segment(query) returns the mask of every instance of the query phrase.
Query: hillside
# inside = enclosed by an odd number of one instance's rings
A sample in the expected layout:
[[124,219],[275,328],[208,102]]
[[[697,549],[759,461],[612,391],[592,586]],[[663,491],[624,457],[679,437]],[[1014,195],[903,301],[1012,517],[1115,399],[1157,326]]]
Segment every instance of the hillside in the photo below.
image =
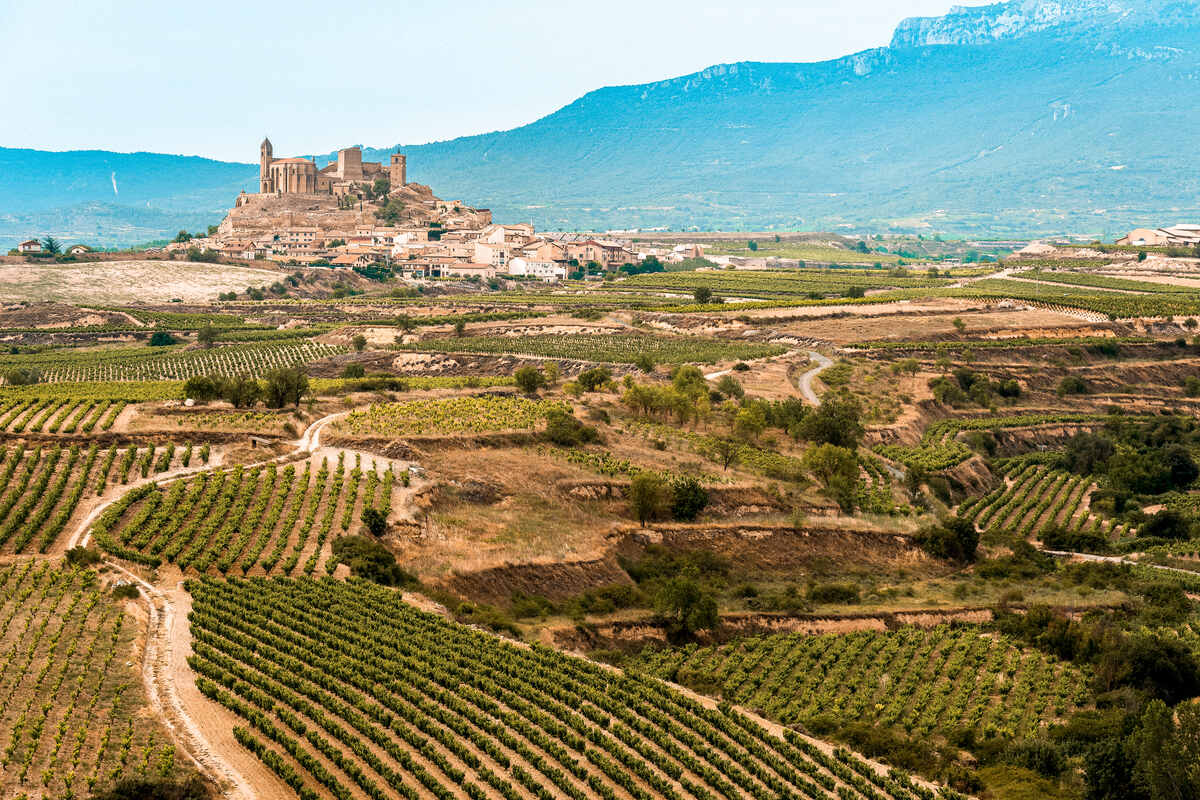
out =
[[[542,119],[517,129],[406,148],[412,179],[433,186],[439,195],[494,209],[497,219],[529,220],[545,228],[656,226],[739,229],[823,229],[885,227],[966,234],[1115,233],[1136,224],[1168,223],[1200,216],[1190,170],[1181,169],[1180,132],[1195,129],[1200,97],[1200,15],[1195,4],[1155,0],[1046,2],[1016,1],[901,22],[890,45],[824,63],[731,63],[648,85],[600,88]],[[238,188],[254,184],[254,166],[145,154],[1,152],[0,240],[23,235],[62,206],[90,202],[136,206],[162,215],[166,233],[184,213],[206,222],[226,206]],[[114,198],[109,174],[114,170],[121,190]],[[389,149],[363,153],[372,159]]]

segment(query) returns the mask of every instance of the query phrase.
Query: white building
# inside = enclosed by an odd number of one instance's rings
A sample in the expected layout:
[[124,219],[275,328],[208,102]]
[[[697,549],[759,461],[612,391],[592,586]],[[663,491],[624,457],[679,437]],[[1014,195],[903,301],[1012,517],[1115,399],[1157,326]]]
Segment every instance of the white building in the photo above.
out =
[[546,282],[555,282],[561,279],[565,279],[567,274],[565,267],[553,261],[545,261],[529,259],[522,257],[517,257],[508,262],[508,274],[515,276],[529,276],[536,277]]
[[31,239],[21,243],[17,246],[20,253],[32,253],[41,252],[42,247],[39,241],[35,239]]

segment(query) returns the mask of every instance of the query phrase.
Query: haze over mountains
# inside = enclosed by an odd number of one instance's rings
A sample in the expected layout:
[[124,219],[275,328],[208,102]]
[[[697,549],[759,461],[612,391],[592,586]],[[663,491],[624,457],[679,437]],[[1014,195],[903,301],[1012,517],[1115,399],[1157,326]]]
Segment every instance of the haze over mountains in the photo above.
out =
[[[669,226],[675,229],[889,229],[970,235],[1115,234],[1137,225],[1200,220],[1200,192],[1193,146],[1200,131],[1200,6],[1163,0],[1018,0],[901,22],[890,45],[819,63],[737,63],[650,84],[600,89],[529,125],[507,131],[405,147],[411,180],[432,185],[440,197],[492,208],[498,221],[534,221],[539,228],[568,229]],[[258,166],[146,153],[0,151],[0,246],[44,233],[97,244],[130,244],[217,222],[240,189],[255,190]],[[263,131],[247,131],[247,158],[253,158]],[[364,151],[370,160],[392,151],[389,147]]]

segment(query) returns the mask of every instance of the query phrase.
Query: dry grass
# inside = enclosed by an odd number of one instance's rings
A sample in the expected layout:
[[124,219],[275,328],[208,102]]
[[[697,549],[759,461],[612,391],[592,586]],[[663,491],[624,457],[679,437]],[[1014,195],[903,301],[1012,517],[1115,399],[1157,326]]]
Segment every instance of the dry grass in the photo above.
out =
[[281,273],[271,270],[219,264],[155,261],[114,261],[71,264],[0,264],[0,302],[25,301],[31,302],[54,301],[80,304],[120,304],[136,302],[167,302],[177,298],[186,302],[213,301],[220,292],[243,291],[249,286],[259,287],[279,280]]

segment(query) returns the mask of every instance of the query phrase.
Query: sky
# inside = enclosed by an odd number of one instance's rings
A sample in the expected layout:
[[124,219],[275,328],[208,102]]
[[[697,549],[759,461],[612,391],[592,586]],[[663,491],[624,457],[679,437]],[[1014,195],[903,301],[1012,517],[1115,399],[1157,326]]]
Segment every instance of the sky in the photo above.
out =
[[401,0],[315,3],[308,0],[219,0],[185,5],[177,0],[0,0],[6,34],[0,53],[0,146],[52,150],[95,149],[162,152],[253,162],[263,135],[270,135],[277,156],[326,152],[354,144],[376,147],[415,144],[519,126],[545,116],[591,90],[612,85],[645,83],[694,72],[710,65],[740,61],[821,61],[887,43],[900,18],[947,13],[952,0],[803,0],[711,2],[707,0],[532,0],[517,2]]

